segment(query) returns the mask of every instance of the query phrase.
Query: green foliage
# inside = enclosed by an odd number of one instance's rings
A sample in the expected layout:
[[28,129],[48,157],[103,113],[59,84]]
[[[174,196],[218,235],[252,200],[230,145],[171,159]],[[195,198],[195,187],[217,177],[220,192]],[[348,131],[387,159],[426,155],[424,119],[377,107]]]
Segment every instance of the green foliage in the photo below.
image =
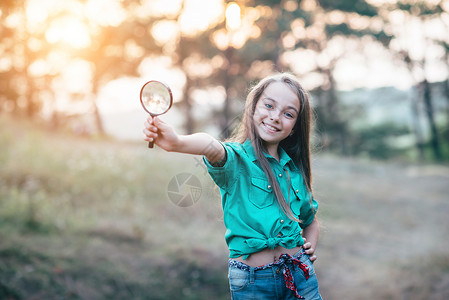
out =
[[31,296],[43,299],[159,299],[225,299],[222,295],[227,293],[227,286],[222,282],[226,280],[226,273],[183,259],[175,258],[169,263],[146,264],[133,275],[131,270],[127,269],[108,258],[104,258],[94,263],[80,260],[75,257],[51,256],[23,247],[12,246],[0,248],[0,277],[0,299],[27,299]]
[[345,0],[341,1],[329,0],[318,0],[319,4],[326,10],[340,10],[346,12],[355,12],[361,15],[367,16],[371,17],[377,15],[377,9],[369,4],[363,0]]
[[359,38],[365,36],[371,36],[385,45],[388,45],[393,37],[382,30],[380,31],[373,31],[368,29],[364,30],[356,30],[352,29],[347,23],[342,23],[337,25],[329,24],[325,24],[325,30],[330,38],[337,35],[348,36],[346,37],[353,36]]
[[[59,132],[46,132],[37,124],[0,119],[0,221],[0,299],[230,299],[226,274],[227,252],[223,237],[225,229],[222,223],[220,203],[211,181],[192,157],[161,152],[156,148],[150,151],[145,143],[120,143],[105,139],[89,140]],[[327,156],[316,157],[314,192],[320,202],[319,218],[322,225],[316,267],[324,299],[370,299],[374,298],[393,299],[409,298],[413,286],[420,287],[418,299],[443,299],[448,289],[444,284],[448,271],[447,256],[448,168],[440,165],[428,166],[409,165],[405,167],[392,163],[361,161]],[[202,183],[204,195],[192,208],[179,208],[167,199],[167,183],[176,173],[196,172]],[[341,275],[341,264],[356,273],[349,283]],[[433,258],[416,263],[422,255]],[[335,252],[336,248],[346,249],[346,253]],[[354,285],[364,287],[352,292]],[[207,194],[208,183],[212,192]]]
[[[193,209],[177,207],[167,199],[167,185],[171,177],[180,172],[192,169],[192,173],[203,171],[192,158],[179,160],[174,154],[168,159],[161,156],[160,150],[149,151],[145,143],[118,145],[107,139],[88,140],[61,132],[46,132],[40,125],[1,118],[0,123],[0,143],[2,147],[0,154],[0,268],[0,299],[96,299],[228,299],[226,272],[226,253],[221,253],[222,263],[214,263],[213,251],[197,245],[211,246],[211,241],[222,240],[222,236],[211,236],[204,230],[199,234],[195,234],[204,224],[204,218],[213,218],[215,207],[208,210],[199,204]],[[179,224],[194,231],[188,234],[178,228]],[[189,213],[196,215],[193,222]]]
[[440,5],[442,4],[434,5],[435,4],[427,1],[418,1],[414,3],[410,3],[398,1],[397,4],[398,9],[405,11],[407,11],[414,15],[425,16],[431,16],[436,14],[440,14],[445,12],[445,9]]
[[399,147],[395,144],[395,138],[402,136],[409,135],[410,133],[408,127],[396,125],[395,123],[384,123],[379,125],[371,126],[360,129],[354,133],[354,136],[351,140],[351,150],[353,154],[358,155],[364,154],[370,157],[380,159],[388,159],[404,153],[406,150]]

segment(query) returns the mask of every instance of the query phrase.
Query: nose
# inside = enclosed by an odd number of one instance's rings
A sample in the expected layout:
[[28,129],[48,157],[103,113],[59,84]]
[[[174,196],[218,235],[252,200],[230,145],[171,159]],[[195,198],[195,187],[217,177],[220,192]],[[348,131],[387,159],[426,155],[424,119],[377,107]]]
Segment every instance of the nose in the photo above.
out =
[[280,116],[279,118],[279,116],[280,112],[276,110],[271,110],[269,116],[270,120],[275,121],[279,121]]

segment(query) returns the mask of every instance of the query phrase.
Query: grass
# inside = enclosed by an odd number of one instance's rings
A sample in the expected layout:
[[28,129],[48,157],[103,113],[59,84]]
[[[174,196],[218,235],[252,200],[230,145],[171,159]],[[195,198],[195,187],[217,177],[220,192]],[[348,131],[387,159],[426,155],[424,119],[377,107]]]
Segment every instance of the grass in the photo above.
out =
[[[192,207],[180,208],[171,203],[167,197],[167,184],[174,175],[188,170],[204,182],[204,192],[217,196],[206,176],[193,158],[180,155],[167,156],[159,151],[149,151],[145,144],[121,144],[107,139],[89,140],[56,132],[47,132],[30,124],[8,120],[1,123],[0,142],[2,147],[0,158],[0,299],[60,299],[220,299],[227,298],[226,275],[224,271],[226,256],[220,220],[220,208],[218,202],[208,202],[204,199]],[[217,257],[221,263],[214,263]],[[204,229],[206,223],[212,224]]]
[[[88,139],[57,131],[50,131],[41,126],[23,121],[15,121],[1,116],[0,127],[0,299],[229,299],[227,279],[227,253],[218,192],[195,157],[147,149],[145,143],[126,143],[102,138]],[[315,195],[320,202],[319,217],[322,227],[316,266],[323,299],[449,299],[449,221],[447,217],[449,212],[449,167],[442,165],[407,165],[403,163],[345,159],[322,154],[314,160],[314,177]],[[194,174],[202,184],[202,196],[192,207],[178,207],[170,201],[167,194],[168,184],[175,175],[185,172]]]
[[[353,299],[446,299],[449,295],[448,243],[449,223],[448,215],[449,209],[448,186],[449,170],[448,166],[428,165],[405,165],[393,162],[384,163],[372,161],[337,160],[331,157],[321,157],[316,162],[315,168],[317,193],[322,198],[320,212],[324,228],[319,249],[322,292],[330,299],[348,298]],[[411,290],[420,292],[411,294]],[[438,291],[434,286],[440,286]]]

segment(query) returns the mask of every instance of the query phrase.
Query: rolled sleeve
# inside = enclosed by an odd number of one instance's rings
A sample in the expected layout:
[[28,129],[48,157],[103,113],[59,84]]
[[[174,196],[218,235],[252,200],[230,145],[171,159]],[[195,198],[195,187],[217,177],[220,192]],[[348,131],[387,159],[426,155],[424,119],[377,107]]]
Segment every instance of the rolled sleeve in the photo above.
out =
[[233,148],[229,144],[220,142],[220,143],[224,148],[226,152],[226,162],[221,166],[214,166],[209,162],[205,156],[203,156],[203,161],[207,168],[208,172],[213,180],[219,187],[223,189],[228,188],[236,178],[236,174],[238,166],[236,160],[236,154]]
[[309,202],[301,208],[301,218],[300,227],[303,229],[308,226],[312,223],[315,217],[316,213],[318,209],[318,202],[313,198],[312,197],[311,206]]

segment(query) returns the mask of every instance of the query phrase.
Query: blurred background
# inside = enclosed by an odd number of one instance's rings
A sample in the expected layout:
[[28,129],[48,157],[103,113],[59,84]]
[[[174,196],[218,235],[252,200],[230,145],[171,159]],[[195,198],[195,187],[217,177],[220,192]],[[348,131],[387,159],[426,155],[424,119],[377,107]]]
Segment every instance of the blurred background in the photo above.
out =
[[[449,90],[449,2],[437,0],[282,0],[278,1],[172,0],[1,0],[0,5],[0,299],[229,299],[227,276],[227,254],[219,193],[203,168],[201,158],[148,149],[141,132],[146,115],[139,102],[140,87],[150,79],[162,80],[173,89],[174,107],[161,118],[173,125],[180,134],[204,131],[224,140],[241,120],[247,89],[272,72],[287,71],[295,74],[310,93],[316,117],[313,135],[314,193],[320,204],[318,216],[322,227],[316,267],[324,299],[449,299],[449,290]],[[186,201],[174,201],[173,194]],[[185,179],[195,177],[195,185]]]

